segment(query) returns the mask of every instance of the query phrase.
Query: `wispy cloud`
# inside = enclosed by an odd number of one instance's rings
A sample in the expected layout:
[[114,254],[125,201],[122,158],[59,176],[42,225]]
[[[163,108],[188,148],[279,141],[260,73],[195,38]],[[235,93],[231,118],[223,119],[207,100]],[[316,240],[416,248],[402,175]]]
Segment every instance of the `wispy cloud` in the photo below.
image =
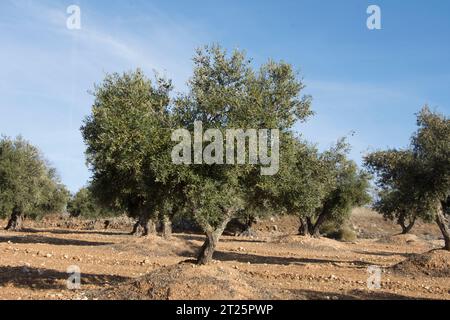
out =
[[67,30],[66,25],[66,2],[4,0],[0,5],[0,12],[2,48],[0,52],[0,111],[4,115],[0,119],[0,131],[11,136],[22,134],[40,146],[60,171],[64,180],[73,191],[89,179],[84,158],[84,146],[78,130],[85,115],[89,112],[92,97],[86,92],[102,80],[106,72],[120,72],[141,67],[149,76],[155,69],[173,79],[178,88],[182,88],[190,74],[192,49],[205,41],[206,35],[194,28],[200,29],[191,22],[177,21],[165,15],[147,4],[140,6],[141,11],[131,15],[116,15],[113,19],[88,1],[81,5],[82,30]]

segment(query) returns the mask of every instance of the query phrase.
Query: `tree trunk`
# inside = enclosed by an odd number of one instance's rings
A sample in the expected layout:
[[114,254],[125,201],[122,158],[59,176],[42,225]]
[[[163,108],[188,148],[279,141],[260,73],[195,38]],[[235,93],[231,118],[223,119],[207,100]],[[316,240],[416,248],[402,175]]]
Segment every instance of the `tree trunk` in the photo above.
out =
[[167,239],[171,237],[172,235],[172,224],[170,219],[166,214],[163,218],[162,225],[163,223],[163,228],[162,233],[163,237]]
[[314,231],[314,223],[313,225],[311,217],[307,217],[306,219],[308,230],[309,235],[312,235]]
[[217,229],[213,229],[209,226],[206,232],[206,239],[198,255],[197,264],[201,265],[205,265],[211,262],[213,257],[213,254],[220,239],[220,238],[224,231],[228,223],[231,219],[231,216],[227,216]]
[[255,217],[251,216],[246,219],[245,228],[246,229],[239,233],[239,236],[246,237],[255,237],[256,235],[257,234],[253,231],[252,227],[257,221]]
[[157,235],[157,225],[154,219],[149,219],[147,225],[147,235]]
[[408,234],[412,229],[415,223],[416,219],[415,215],[414,217],[409,219],[409,224],[406,223],[406,219],[404,215],[400,215],[399,219],[398,220],[398,224],[401,226],[402,230],[402,234]]
[[137,236],[144,236],[148,235],[149,231],[149,220],[150,220],[147,216],[143,215],[141,215],[136,222],[131,233],[132,235]]
[[14,208],[5,230],[16,231],[21,231],[23,227],[23,214],[16,208]]
[[200,265],[205,265],[211,262],[212,260],[213,254],[215,250],[220,237],[219,232],[214,231],[216,232],[206,232],[206,239],[201,249],[199,254],[197,263]]
[[324,211],[322,211],[319,216],[316,222],[313,226],[311,231],[310,231],[312,236],[317,237],[321,236],[320,235],[320,228],[325,221],[327,217],[327,213]]
[[444,210],[443,206],[442,209],[438,211],[436,218],[436,221],[442,233],[444,238],[445,244],[444,250],[446,250],[450,251],[450,227],[449,229],[447,218],[445,217]]
[[308,223],[306,219],[307,218],[300,218],[300,226],[298,230],[299,234],[299,235],[304,236],[308,236],[310,235],[309,230]]

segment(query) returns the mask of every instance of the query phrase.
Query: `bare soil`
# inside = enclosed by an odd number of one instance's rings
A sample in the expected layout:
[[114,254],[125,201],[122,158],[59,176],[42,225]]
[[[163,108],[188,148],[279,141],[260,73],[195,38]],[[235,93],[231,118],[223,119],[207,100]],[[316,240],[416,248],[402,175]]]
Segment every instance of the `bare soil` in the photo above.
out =
[[[439,250],[443,243],[435,226],[418,223],[411,235],[399,235],[400,228],[367,209],[357,209],[353,215],[350,223],[360,238],[353,242],[341,242],[324,238],[316,239],[296,236],[298,221],[293,217],[272,218],[259,222],[255,227],[256,237],[224,236],[219,244],[213,263],[207,266],[197,266],[192,262],[204,239],[202,235],[185,233],[175,234],[169,239],[153,236],[139,238],[128,235],[132,222],[125,218],[112,220],[112,229],[104,230],[102,221],[81,221],[74,219],[52,218],[36,223],[26,221],[28,229],[24,232],[16,233],[0,231],[0,299],[49,299],[53,300],[78,299],[323,299],[450,299],[450,253]],[[74,265],[80,267],[82,283],[81,290],[68,290],[66,284],[68,277],[67,268]],[[377,289],[368,289],[368,266],[379,266],[382,270],[381,287]]]

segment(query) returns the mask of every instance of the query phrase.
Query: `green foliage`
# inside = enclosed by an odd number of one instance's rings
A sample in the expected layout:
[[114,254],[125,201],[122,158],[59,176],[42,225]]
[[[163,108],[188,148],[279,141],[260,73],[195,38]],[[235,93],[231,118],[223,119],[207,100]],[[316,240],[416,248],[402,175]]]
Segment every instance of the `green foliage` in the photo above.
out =
[[[407,221],[411,222],[416,220],[418,207],[417,209],[413,202],[409,202],[411,199],[411,193],[403,193],[399,190],[389,190],[383,189],[379,191],[379,197],[373,206],[374,209],[381,214],[382,214],[385,219],[393,221],[396,220],[406,231]],[[425,217],[425,220],[429,220],[433,217],[428,215]]]
[[266,178],[263,185],[267,191],[271,206],[273,206],[276,213],[285,213],[299,216],[299,217],[312,215],[322,203],[326,193],[326,186],[330,177],[327,172],[327,168],[324,162],[320,160],[320,155],[315,147],[299,140],[291,137],[282,142],[282,148],[279,173],[275,178]]
[[69,195],[68,191],[60,182],[55,170],[49,166],[38,149],[20,137],[13,139],[3,137],[0,141],[0,213],[2,217],[9,216],[14,210],[21,214],[32,218],[36,218],[49,213],[54,213],[61,212],[65,209]]
[[368,203],[371,199],[368,193],[370,176],[365,172],[358,170],[357,165],[352,161],[348,160],[349,145],[342,139],[329,150],[319,154],[315,148],[307,144],[294,139],[285,144],[280,173],[276,180],[275,185],[272,189],[275,193],[272,202],[283,207],[283,211],[289,214],[297,215],[308,227],[308,233],[318,235],[322,224],[326,222],[332,222],[338,226],[343,225],[348,219],[353,208]]
[[71,216],[75,217],[92,218],[107,217],[116,215],[114,211],[104,209],[96,200],[93,196],[91,192],[88,188],[81,188],[70,200],[67,206],[67,210]]
[[[87,148],[86,154],[93,176],[91,189],[94,195],[103,206],[126,211],[132,217],[137,217],[143,214],[151,215],[164,191],[156,173],[163,179],[164,175],[164,168],[157,168],[162,163],[160,157],[164,157],[162,150],[167,150],[167,146],[170,140],[170,126],[168,114],[169,94],[171,87],[170,82],[160,78],[156,78],[156,86],[139,71],[108,75],[101,85],[96,86],[94,92],[95,102],[92,108],[92,114],[85,119],[84,125],[81,129]],[[169,158],[165,158],[166,164]]]
[[447,223],[445,218],[450,191],[450,120],[444,115],[432,112],[428,107],[424,107],[417,115],[417,121],[418,129],[411,139],[411,144],[408,148],[401,150],[392,150],[375,152],[365,157],[365,165],[377,175],[377,183],[381,191],[379,200],[375,206],[385,215],[396,217],[413,216],[428,221],[436,220],[444,236],[446,248],[450,250],[450,237]]
[[[176,98],[173,119],[178,126],[193,131],[195,121],[202,121],[205,129],[219,129],[225,137],[225,129],[279,129],[281,133],[281,141],[290,140],[290,129],[296,121],[303,121],[312,114],[310,107],[310,97],[299,95],[304,86],[290,65],[283,62],[278,63],[270,61],[258,70],[254,70],[243,52],[235,51],[229,54],[219,46],[210,46],[197,51],[194,61],[194,73],[189,83],[189,94]],[[240,212],[252,213],[263,212],[273,209],[271,204],[266,201],[272,185],[276,182],[277,178],[260,176],[260,165],[201,165],[177,167],[180,179],[186,187],[187,204],[191,209],[196,219],[206,232],[218,229],[222,223]]]
[[377,173],[377,183],[381,190],[379,200],[375,206],[386,216],[397,216],[403,212],[416,215],[426,221],[435,220],[436,212],[442,209],[442,202],[446,202],[450,191],[450,120],[444,116],[430,111],[428,107],[424,107],[418,115],[417,122],[419,129],[412,137],[410,147],[402,150],[392,150],[375,152],[365,157],[365,164],[372,172]]
[[[169,96],[171,88],[170,82],[157,79],[156,87],[139,71],[107,76],[104,82],[95,88],[95,101],[91,114],[85,121],[82,131],[87,147],[87,159],[93,173],[91,190],[94,197],[108,207],[125,209],[133,217],[159,214],[176,216],[187,215],[195,219],[208,236],[204,249],[218,240],[226,222],[236,216],[246,217],[283,212],[313,219],[320,217],[339,221],[348,215],[352,207],[367,202],[368,176],[363,172],[359,172],[355,164],[347,160],[343,142],[328,152],[319,154],[315,147],[294,136],[292,130],[294,123],[305,121],[312,114],[310,97],[301,95],[304,86],[290,64],[270,61],[255,70],[243,52],[235,51],[229,54],[219,46],[214,45],[199,49],[195,54],[193,75],[188,84],[188,92],[171,100]],[[203,123],[203,131],[218,129],[224,138],[226,129],[277,129],[280,133],[280,169],[274,177],[261,175],[261,164],[243,164],[212,165],[208,164],[176,165],[172,162],[171,151],[176,144],[170,140],[172,131],[181,128],[193,133],[196,120]]]
[[347,224],[336,224],[336,223],[332,221],[328,221],[323,224],[320,228],[320,233],[326,237],[340,241],[351,242],[355,240],[356,240],[357,236],[355,231],[350,228]]
[[326,186],[327,191],[321,207],[318,211],[319,219],[321,215],[327,215],[327,219],[331,219],[338,224],[343,224],[349,217],[353,208],[365,205],[371,201],[371,197],[368,193],[370,177],[365,171],[359,170],[356,164],[352,161],[347,159],[347,154],[349,151],[349,147],[345,140],[340,140],[336,146],[322,155],[322,159],[325,163],[327,168],[326,172],[331,176]]

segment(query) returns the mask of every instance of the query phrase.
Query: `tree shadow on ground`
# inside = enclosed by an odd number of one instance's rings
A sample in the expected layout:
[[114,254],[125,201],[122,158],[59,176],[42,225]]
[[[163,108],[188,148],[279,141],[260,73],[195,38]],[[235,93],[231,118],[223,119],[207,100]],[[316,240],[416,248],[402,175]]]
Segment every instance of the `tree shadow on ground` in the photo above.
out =
[[205,235],[199,234],[194,234],[188,233],[190,234],[173,234],[173,237],[178,238],[185,241],[199,241],[204,242],[205,240]]
[[[293,290],[288,290],[294,295],[300,298],[310,300],[419,300],[415,298],[383,291],[354,290],[344,293],[346,294],[331,292],[323,292],[308,290],[295,289]],[[420,300],[424,300],[421,297]]]
[[99,235],[112,236],[131,235],[131,232],[119,231],[110,231],[88,230],[82,230],[60,229],[45,229],[29,228],[25,228],[19,232],[26,233],[46,233],[68,235],[72,234],[89,235]]
[[[199,241],[204,242],[206,238],[206,236],[202,234],[196,234],[191,233],[187,234],[173,234],[173,236],[186,241]],[[266,243],[266,241],[254,239],[236,237],[234,238],[222,238],[220,239],[220,243],[232,242],[241,243]]]
[[375,256],[390,257],[397,256],[401,256],[407,258],[411,255],[411,253],[397,252],[379,251],[381,252],[373,251],[366,251],[354,250],[353,252],[357,254]]
[[24,235],[20,236],[14,235],[9,236],[0,236],[0,243],[5,242],[11,242],[17,244],[37,244],[35,243],[54,245],[67,246],[65,245],[74,246],[100,246],[113,244],[109,242],[99,242],[87,241],[72,239],[65,239],[49,237],[34,235]]
[[[67,289],[67,284],[66,282],[70,275],[69,273],[48,269],[37,268],[17,266],[13,267],[9,266],[0,266],[0,286],[12,285],[13,287],[40,289]],[[127,277],[112,275],[90,274],[81,273],[81,285],[94,285],[98,286],[116,284],[132,279]]]
[[229,239],[225,238],[220,240],[220,242],[225,242],[223,243],[229,242],[246,243],[266,243],[267,241],[260,240],[254,239],[250,239],[242,238],[236,237],[238,238]]
[[213,256],[214,260],[227,261],[234,261],[243,263],[260,264],[288,265],[294,264],[301,265],[315,263],[319,264],[332,263],[352,263],[357,266],[366,266],[371,265],[371,263],[357,260],[355,261],[346,261],[325,259],[305,258],[288,257],[268,256],[263,256],[251,254],[238,253],[234,252],[216,251]]

